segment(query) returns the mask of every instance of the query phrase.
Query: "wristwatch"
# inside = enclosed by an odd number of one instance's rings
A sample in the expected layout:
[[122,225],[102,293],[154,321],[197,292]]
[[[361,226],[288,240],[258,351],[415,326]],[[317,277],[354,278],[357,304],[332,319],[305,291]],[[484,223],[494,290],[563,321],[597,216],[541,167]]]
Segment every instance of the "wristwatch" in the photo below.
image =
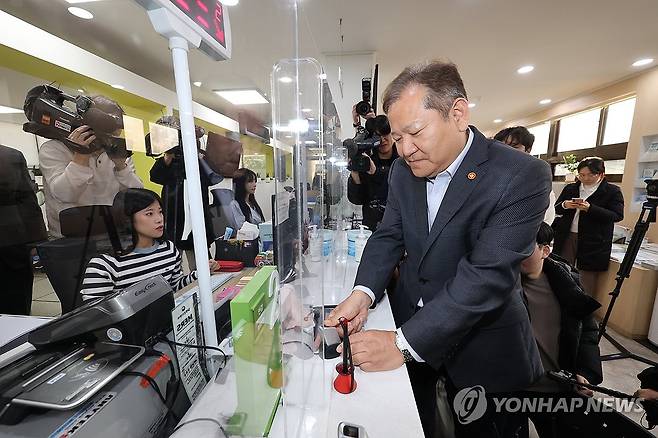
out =
[[409,350],[402,345],[401,339],[398,333],[396,331],[395,340],[395,344],[402,354],[404,359],[404,363],[408,363],[414,361],[414,359]]

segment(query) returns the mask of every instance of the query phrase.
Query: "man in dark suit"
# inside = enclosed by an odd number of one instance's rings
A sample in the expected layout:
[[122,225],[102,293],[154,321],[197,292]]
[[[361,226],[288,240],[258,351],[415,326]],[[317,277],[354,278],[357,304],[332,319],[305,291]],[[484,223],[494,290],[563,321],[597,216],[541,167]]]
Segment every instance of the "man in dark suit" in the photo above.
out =
[[0,313],[29,315],[31,310],[33,279],[31,256],[30,252],[34,242],[47,239],[43,216],[31,183],[25,159],[20,151],[0,145],[0,278],[3,284],[0,296]]
[[[488,397],[519,391],[541,376],[543,371],[521,294],[518,265],[534,250],[536,233],[549,203],[551,172],[546,163],[487,138],[469,124],[469,109],[465,90],[456,66],[450,63],[432,62],[406,68],[387,88],[382,101],[402,160],[396,160],[391,169],[388,201],[382,224],[367,243],[351,295],[334,310],[324,324],[335,325],[341,316],[348,319],[354,363],[366,371],[391,370],[406,362],[426,437],[435,437],[437,423],[436,384],[440,372],[445,374],[450,401],[460,390],[480,385]],[[473,415],[455,415],[457,437],[513,437],[520,422],[515,415],[497,412],[490,399],[484,414],[465,409]],[[391,300],[398,331],[361,330],[371,305],[381,299],[393,269],[402,257],[399,286]],[[457,404],[466,399],[458,397]]]

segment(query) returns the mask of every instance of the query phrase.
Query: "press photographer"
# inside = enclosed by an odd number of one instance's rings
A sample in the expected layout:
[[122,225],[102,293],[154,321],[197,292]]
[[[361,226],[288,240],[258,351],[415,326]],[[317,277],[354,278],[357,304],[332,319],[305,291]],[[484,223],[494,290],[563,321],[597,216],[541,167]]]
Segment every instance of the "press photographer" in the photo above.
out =
[[124,140],[120,137],[123,126],[123,110],[115,101],[103,96],[70,96],[51,86],[44,85],[31,89],[26,96],[24,111],[29,121],[23,125],[24,131],[51,139],[43,144],[39,150],[39,162],[43,177],[48,227],[54,237],[61,237],[59,213],[67,208],[90,205],[111,205],[116,194],[122,189],[142,187],[142,182],[137,176]]
[[[184,199],[185,165],[182,147],[182,138],[179,117],[171,116],[165,116],[157,120],[157,124],[176,129],[178,133],[178,145],[168,150],[157,159],[150,171],[150,180],[163,186],[161,197],[162,197],[165,217],[165,237],[176,244],[177,249],[184,250],[190,269],[196,269],[193,248],[193,237],[191,231],[188,236],[184,234],[186,217]],[[204,208],[205,227],[209,246],[215,239],[209,205],[208,187],[222,181],[223,177],[212,171],[204,158],[203,151],[200,147],[200,139],[205,133],[204,129],[197,126],[195,130],[197,145],[201,191]],[[151,144],[152,139],[149,133],[146,142],[148,155],[153,156],[152,150],[158,148]]]
[[398,156],[391,134],[391,129],[386,115],[375,116],[372,110],[365,115],[366,121],[365,128],[360,127],[359,120],[359,115],[356,104],[353,109],[353,115],[357,132],[356,136],[352,139],[345,140],[343,144],[348,150],[349,160],[348,168],[351,172],[348,182],[348,200],[354,204],[363,206],[363,224],[373,231],[377,228],[383,217],[388,193],[388,176],[391,165]]

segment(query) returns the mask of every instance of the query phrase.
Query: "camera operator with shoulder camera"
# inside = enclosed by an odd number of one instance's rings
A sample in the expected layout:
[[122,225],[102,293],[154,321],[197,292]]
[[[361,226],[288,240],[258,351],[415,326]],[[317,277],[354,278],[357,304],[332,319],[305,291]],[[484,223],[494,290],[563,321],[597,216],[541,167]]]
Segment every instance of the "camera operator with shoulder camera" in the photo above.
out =
[[383,218],[388,192],[388,179],[389,171],[394,160],[398,158],[398,154],[392,138],[390,125],[385,115],[375,116],[372,110],[365,115],[366,120],[365,129],[360,124],[360,118],[355,106],[353,110],[354,126],[358,131],[354,139],[344,141],[350,158],[349,164],[350,176],[348,180],[348,200],[354,204],[363,206],[363,224],[374,232]]
[[[103,96],[88,98],[81,96],[76,99],[76,105],[81,98],[85,104],[83,124],[77,127],[72,123],[55,123],[54,127],[71,133],[67,136],[41,134],[38,129],[35,133],[57,139],[52,139],[44,143],[39,150],[39,162],[43,177],[46,207],[49,229],[54,237],[62,237],[58,213],[68,208],[89,205],[111,205],[116,194],[122,189],[144,187],[136,173],[124,140],[117,137],[123,126],[122,117],[124,112],[117,102]],[[32,89],[26,100],[26,114],[34,125],[36,117],[33,112],[38,110],[36,99],[51,104],[48,97],[44,98],[31,94],[37,89]],[[50,113],[48,117],[39,119],[41,123],[50,122]],[[53,87],[43,87],[47,94]],[[26,131],[31,132],[29,127],[23,127]],[[81,112],[79,104],[77,110]]]

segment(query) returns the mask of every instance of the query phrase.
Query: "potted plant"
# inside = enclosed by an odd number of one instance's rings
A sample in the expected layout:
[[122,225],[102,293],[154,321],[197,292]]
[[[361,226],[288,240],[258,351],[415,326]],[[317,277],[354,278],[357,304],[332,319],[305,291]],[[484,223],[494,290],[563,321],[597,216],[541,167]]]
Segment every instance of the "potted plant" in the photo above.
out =
[[565,182],[574,182],[575,180],[576,173],[579,162],[575,154],[568,154],[563,156],[564,164],[568,171],[568,172],[565,176]]

